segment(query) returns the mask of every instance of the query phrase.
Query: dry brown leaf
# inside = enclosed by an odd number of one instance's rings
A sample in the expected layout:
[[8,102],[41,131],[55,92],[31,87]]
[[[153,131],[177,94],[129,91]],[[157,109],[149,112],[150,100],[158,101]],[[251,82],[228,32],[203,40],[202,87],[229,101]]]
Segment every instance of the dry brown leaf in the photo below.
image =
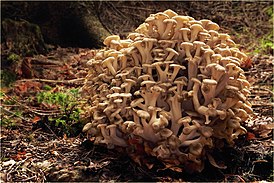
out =
[[33,123],[36,123],[42,119],[38,116],[35,116],[32,120]]

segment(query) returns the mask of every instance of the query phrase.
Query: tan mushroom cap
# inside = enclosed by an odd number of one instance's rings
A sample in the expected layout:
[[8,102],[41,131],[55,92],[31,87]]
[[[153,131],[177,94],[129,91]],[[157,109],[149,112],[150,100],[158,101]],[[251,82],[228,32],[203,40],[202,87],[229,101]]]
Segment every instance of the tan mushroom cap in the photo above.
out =
[[191,37],[190,41],[192,42],[195,41],[199,32],[204,30],[204,29],[201,24],[193,24],[190,26],[191,32]]
[[218,31],[220,29],[219,25],[213,22],[209,22],[206,27],[207,30],[213,30]]
[[130,105],[130,106],[134,108],[135,107],[142,103],[143,101],[144,103],[144,99],[143,98],[139,98],[134,100],[133,100]]
[[163,12],[163,13],[169,16],[169,18],[171,18],[178,15],[177,13],[170,9],[166,10]]
[[146,111],[142,110],[137,110],[136,114],[141,118],[148,119],[150,118],[150,114]]
[[115,62],[115,58],[113,57],[110,57],[106,58],[106,59],[102,61],[102,64],[108,68],[112,75],[116,75],[116,71],[113,67],[113,65],[112,64],[114,60]]
[[191,50],[193,47],[193,43],[189,42],[183,42],[182,44],[181,42],[181,47],[185,49],[186,55],[188,58],[192,58],[191,51]]
[[213,85],[217,85],[217,81],[212,79],[203,79],[202,83],[203,82],[205,84]]
[[113,35],[109,36],[106,38],[105,39],[103,43],[105,44],[103,45],[109,46],[111,41],[113,40],[117,41],[121,39],[120,38],[118,35]]

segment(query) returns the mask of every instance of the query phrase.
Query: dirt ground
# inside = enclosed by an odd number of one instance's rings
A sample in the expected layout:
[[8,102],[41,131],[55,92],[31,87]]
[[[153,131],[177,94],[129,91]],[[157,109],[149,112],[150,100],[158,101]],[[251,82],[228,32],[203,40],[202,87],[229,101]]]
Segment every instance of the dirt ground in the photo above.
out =
[[251,92],[249,99],[253,106],[254,115],[245,125],[249,132],[237,140],[235,147],[226,147],[221,151],[214,151],[218,161],[226,165],[228,169],[220,170],[206,162],[204,170],[200,173],[190,174],[185,171],[177,172],[166,168],[153,157],[148,160],[155,165],[151,169],[137,164],[120,149],[108,149],[103,146],[94,145],[91,139],[87,139],[85,135],[76,130],[75,135],[64,135],[61,128],[54,126],[49,120],[51,116],[60,115],[60,109],[53,106],[48,106],[44,103],[38,103],[36,96],[45,90],[46,86],[50,86],[52,91],[82,87],[83,79],[86,74],[85,62],[94,56],[95,50],[73,48],[53,48],[49,55],[41,55],[25,58],[21,61],[20,68],[15,69],[24,79],[18,80],[10,87],[2,88],[1,95],[1,150],[0,173],[1,181],[10,182],[29,181],[33,182],[74,181],[91,181],[96,182],[101,181],[105,182],[112,181],[118,182],[127,181],[133,181],[182,182],[186,181],[219,182],[242,182],[273,181],[273,79],[273,70],[274,56],[268,56],[256,55],[250,58],[251,62],[246,64],[244,68],[249,81],[252,85]]

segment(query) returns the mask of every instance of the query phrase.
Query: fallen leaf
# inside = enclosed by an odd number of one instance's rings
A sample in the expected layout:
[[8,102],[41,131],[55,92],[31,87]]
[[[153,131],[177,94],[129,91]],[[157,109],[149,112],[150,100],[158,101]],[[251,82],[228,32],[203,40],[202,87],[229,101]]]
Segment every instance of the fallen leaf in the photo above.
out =
[[38,116],[35,116],[32,120],[32,122],[36,124],[37,122],[41,120],[42,119]]
[[250,132],[247,132],[246,138],[247,140],[251,140],[255,139],[255,134]]

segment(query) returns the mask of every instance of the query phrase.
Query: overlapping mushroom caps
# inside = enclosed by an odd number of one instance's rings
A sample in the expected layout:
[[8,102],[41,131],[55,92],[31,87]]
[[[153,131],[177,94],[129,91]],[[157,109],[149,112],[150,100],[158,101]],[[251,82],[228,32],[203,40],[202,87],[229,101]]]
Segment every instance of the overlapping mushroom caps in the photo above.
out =
[[131,147],[133,140],[138,139],[138,144],[146,148],[145,152],[160,159],[164,162],[175,162],[179,160],[182,165],[191,163],[197,171],[203,170],[203,162],[207,150],[218,145],[217,141],[223,140],[232,145],[234,140],[240,135],[246,133],[246,129],[240,125],[246,120],[252,112],[251,106],[246,97],[249,93],[250,86],[240,66],[248,57],[238,49],[229,35],[218,32],[220,26],[209,20],[202,20],[198,21],[188,16],[181,16],[171,10],[167,10],[149,16],[134,32],[129,34],[127,39],[122,40],[119,36],[115,35],[107,37],[104,42],[106,48],[98,52],[94,58],[87,63],[90,68],[82,93],[89,100],[85,106],[85,115],[91,121],[85,125],[83,131],[96,136],[96,143],[106,144],[110,149],[116,146]]

